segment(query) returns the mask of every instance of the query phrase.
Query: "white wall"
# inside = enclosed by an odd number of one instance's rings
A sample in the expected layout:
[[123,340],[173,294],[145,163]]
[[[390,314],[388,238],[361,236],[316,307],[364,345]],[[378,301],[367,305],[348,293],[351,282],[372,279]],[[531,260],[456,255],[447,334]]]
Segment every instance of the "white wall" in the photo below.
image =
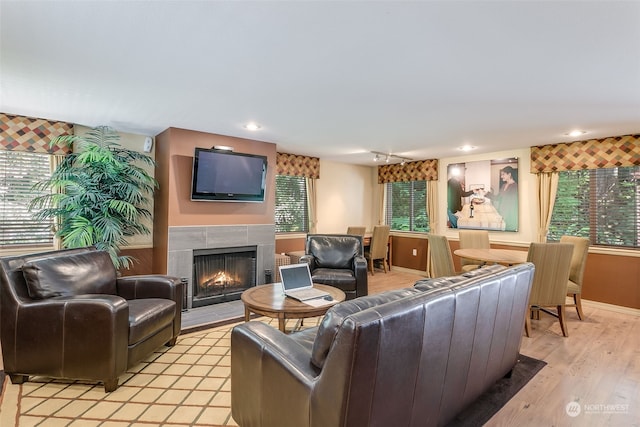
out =
[[317,181],[317,216],[318,220],[317,233],[344,233],[349,225],[365,225],[370,232],[377,222],[376,207],[377,200],[375,192],[377,177],[377,169],[373,167],[353,165],[320,160],[320,177]]

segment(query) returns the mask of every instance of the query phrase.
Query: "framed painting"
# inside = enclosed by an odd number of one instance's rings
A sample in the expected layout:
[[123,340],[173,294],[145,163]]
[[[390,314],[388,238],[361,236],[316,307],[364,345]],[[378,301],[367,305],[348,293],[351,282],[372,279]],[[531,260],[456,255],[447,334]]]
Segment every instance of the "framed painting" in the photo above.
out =
[[517,231],[519,214],[518,201],[518,158],[513,158],[450,164],[447,167],[447,224],[449,228],[483,229],[497,231]]

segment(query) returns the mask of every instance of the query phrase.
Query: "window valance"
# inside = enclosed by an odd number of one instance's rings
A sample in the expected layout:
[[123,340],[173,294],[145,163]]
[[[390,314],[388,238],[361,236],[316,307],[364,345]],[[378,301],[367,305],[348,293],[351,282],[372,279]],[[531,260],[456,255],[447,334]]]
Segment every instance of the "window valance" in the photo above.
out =
[[276,160],[276,174],[280,175],[297,176],[316,179],[320,178],[319,169],[320,171],[320,163],[319,158],[285,153],[277,153]]
[[640,134],[629,135],[612,137],[567,143],[531,147],[531,173],[537,173],[618,167],[626,167],[640,165]]
[[15,151],[23,151],[64,155],[71,152],[71,147],[64,145],[57,145],[50,147],[50,142],[55,138],[59,136],[73,134],[73,124],[67,123],[0,113],[0,149]]
[[378,165],[378,183],[381,184],[392,182],[404,182],[425,180],[427,181],[438,180],[438,167],[439,161],[436,159],[431,159],[427,160],[423,160],[407,162],[404,165],[400,164]]

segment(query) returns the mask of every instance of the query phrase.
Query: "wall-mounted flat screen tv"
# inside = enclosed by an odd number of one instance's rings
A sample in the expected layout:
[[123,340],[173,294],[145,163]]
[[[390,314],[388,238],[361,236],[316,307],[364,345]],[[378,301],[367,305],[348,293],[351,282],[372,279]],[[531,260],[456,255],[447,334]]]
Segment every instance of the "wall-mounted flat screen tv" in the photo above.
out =
[[260,202],[264,202],[265,194],[267,168],[267,157],[265,156],[223,150],[196,148],[193,161],[191,200],[196,201]]

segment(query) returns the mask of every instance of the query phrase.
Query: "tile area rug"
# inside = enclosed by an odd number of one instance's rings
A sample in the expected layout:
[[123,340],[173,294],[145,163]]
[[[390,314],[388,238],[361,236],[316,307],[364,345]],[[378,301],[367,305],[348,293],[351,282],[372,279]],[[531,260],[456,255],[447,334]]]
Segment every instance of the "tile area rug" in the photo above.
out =
[[[236,323],[179,336],[175,347],[163,347],[119,378],[119,387],[113,392],[106,394],[102,383],[59,380],[41,377],[32,377],[22,385],[13,385],[7,377],[0,398],[0,426],[104,426],[237,426],[230,414],[230,340],[231,330]],[[304,320],[304,328],[317,325],[319,318]],[[262,318],[261,319],[277,328],[277,320]],[[287,326],[294,327],[296,322],[292,319]]]
[[[136,426],[237,426],[230,414],[230,333],[235,323],[180,336],[176,345],[171,348],[163,347],[144,361],[120,377],[118,390],[106,394],[102,384],[77,381],[54,380],[40,377],[31,377],[29,382],[13,386],[8,378],[4,383],[0,403],[0,426],[99,426],[103,427]],[[510,380],[502,380],[459,418],[452,425],[462,425],[469,421],[474,425],[480,425],[485,422],[497,411],[544,366],[543,362],[523,356]],[[304,320],[305,328],[317,325],[319,318]],[[260,318],[276,327],[277,321]],[[294,321],[290,321],[289,327],[294,326]]]

